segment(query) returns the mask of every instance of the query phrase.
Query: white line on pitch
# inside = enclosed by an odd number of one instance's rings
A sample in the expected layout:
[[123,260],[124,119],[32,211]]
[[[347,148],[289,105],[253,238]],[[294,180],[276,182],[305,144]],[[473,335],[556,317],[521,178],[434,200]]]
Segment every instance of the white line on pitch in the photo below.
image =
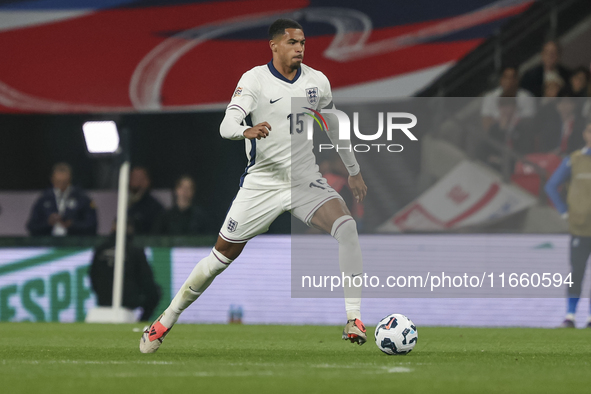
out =
[[16,363],[27,364],[90,364],[108,365],[131,364],[142,364],[165,365],[170,365],[174,362],[160,361],[105,361],[83,360],[2,360],[2,364],[5,365],[9,363],[12,364]]

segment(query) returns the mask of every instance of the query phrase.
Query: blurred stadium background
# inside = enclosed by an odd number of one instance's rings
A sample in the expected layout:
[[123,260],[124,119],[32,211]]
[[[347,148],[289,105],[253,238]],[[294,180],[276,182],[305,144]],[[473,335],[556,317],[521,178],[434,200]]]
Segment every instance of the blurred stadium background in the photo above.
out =
[[[0,88],[0,321],[81,321],[96,302],[87,275],[93,249],[108,235],[115,215],[118,162],[112,158],[93,158],[86,154],[81,127],[86,120],[112,119],[131,132],[132,163],[150,170],[152,194],[167,208],[172,206],[174,182],[185,173],[196,181],[195,203],[206,212],[208,224],[192,235],[140,234],[133,241],[145,249],[164,296],[158,310],[167,304],[192,267],[212,247],[228,206],[235,194],[245,163],[242,143],[220,139],[218,129],[225,107],[242,72],[269,60],[265,27],[280,15],[299,19],[307,36],[306,63],[324,72],[330,79],[335,97],[358,98],[357,104],[388,107],[393,99],[425,104],[433,122],[420,130],[419,141],[386,163],[360,161],[371,193],[364,205],[353,209],[364,239],[387,232],[394,243],[405,237],[419,248],[444,234],[451,248],[441,248],[441,264],[458,257],[502,259],[492,251],[482,254],[467,247],[483,239],[509,243],[517,270],[521,261],[552,260],[559,271],[568,266],[568,237],[566,225],[540,189],[566,152],[533,148],[521,151],[510,144],[500,144],[481,129],[482,96],[499,86],[499,76],[506,65],[515,65],[521,75],[540,64],[540,49],[549,38],[561,44],[561,64],[572,70],[591,63],[591,3],[587,0],[470,0],[369,2],[316,0],[283,3],[263,0],[223,1],[94,0],[85,2],[47,1],[0,1]],[[284,214],[265,235],[252,242],[241,257],[182,319],[186,322],[226,322],[238,308],[245,323],[341,324],[341,300],[292,299],[289,284],[291,219]],[[418,325],[526,326],[551,327],[562,321],[565,299],[497,300],[475,299],[392,299],[384,311],[384,301],[366,300],[364,313],[368,321],[376,321],[391,310],[410,315]],[[60,161],[72,165],[74,184],[83,188],[95,202],[98,218],[97,236],[30,236],[26,227],[34,202],[49,184],[52,166]],[[581,117],[586,116],[589,80],[576,101]],[[482,146],[491,147],[501,159],[498,166],[483,156]],[[340,176],[330,157],[323,157],[335,183]],[[387,182],[371,180],[387,165]],[[503,192],[482,201],[493,185]],[[256,272],[256,286],[240,280]],[[454,218],[444,218],[454,202]],[[505,316],[501,323],[494,314]]]

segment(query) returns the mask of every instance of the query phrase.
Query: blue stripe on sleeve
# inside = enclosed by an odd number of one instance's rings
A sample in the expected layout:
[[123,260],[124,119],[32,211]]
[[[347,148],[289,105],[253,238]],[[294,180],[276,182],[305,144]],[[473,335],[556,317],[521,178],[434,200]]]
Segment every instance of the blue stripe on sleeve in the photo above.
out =
[[570,158],[566,157],[562,162],[558,168],[553,174],[546,184],[545,187],[545,191],[559,212],[562,214],[566,213],[568,209],[567,205],[562,198],[559,192],[559,187],[569,179],[571,175],[571,169]]

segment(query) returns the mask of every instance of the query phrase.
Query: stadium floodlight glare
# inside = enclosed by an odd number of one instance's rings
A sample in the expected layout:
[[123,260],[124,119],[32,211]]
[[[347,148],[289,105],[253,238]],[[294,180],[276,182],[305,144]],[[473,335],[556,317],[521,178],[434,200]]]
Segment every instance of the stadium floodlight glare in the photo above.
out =
[[120,139],[116,124],[114,121],[86,121],[82,127],[87,148],[87,149],[90,154],[114,154],[119,152]]
[[125,260],[128,191],[130,168],[129,133],[124,127],[121,131],[121,139],[115,121],[89,121],[84,123],[82,127],[87,149],[90,154],[99,156],[119,154],[117,159],[121,162],[119,173],[115,254],[113,273],[112,307],[97,307],[90,310],[85,318],[86,322],[99,323],[132,323],[136,321],[134,311],[122,306],[123,288],[123,279]]

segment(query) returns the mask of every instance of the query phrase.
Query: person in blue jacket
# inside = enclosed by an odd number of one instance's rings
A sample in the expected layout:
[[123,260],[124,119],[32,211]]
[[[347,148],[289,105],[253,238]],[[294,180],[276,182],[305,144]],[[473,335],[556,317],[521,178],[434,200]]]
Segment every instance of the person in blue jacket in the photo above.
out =
[[96,235],[97,229],[97,215],[94,203],[81,189],[72,185],[72,168],[66,163],[59,163],[53,166],[51,179],[52,187],[44,191],[41,197],[37,200],[32,209],[27,228],[32,236]]
[[[588,259],[591,255],[591,122],[588,123],[583,133],[585,146],[564,159],[560,166],[552,175],[545,187],[546,192],[561,215],[568,223],[571,236],[570,245],[570,261],[573,285],[567,288],[568,301],[566,318],[562,324],[563,328],[575,328],[575,313],[581,292],[584,275]],[[567,201],[564,201],[560,194],[559,189],[562,184],[567,184]],[[591,328],[591,309],[586,327]]]

